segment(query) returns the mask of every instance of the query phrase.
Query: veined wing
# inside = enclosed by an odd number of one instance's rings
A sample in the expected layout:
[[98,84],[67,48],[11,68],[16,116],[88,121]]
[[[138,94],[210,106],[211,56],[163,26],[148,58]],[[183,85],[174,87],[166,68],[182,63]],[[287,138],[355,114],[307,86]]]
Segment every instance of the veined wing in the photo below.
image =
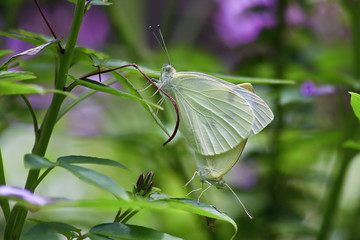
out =
[[245,139],[249,137],[254,118],[254,114],[252,109],[248,102],[238,93],[230,87],[205,75],[193,73],[178,73],[171,79],[171,83],[174,87],[172,93],[178,104],[180,115],[180,130],[190,146],[198,153],[205,156],[209,156],[223,153],[232,149],[237,146]]
[[[247,90],[249,89],[243,88],[240,83],[240,85],[236,85],[229,83],[228,83],[230,87],[242,96],[248,103],[251,107],[254,113],[254,119],[253,124],[251,128],[251,132],[249,137],[256,134],[266,127],[269,123],[273,120],[274,116],[271,110],[267,104],[257,95],[253,93],[253,88],[252,91]],[[252,87],[250,83],[251,89]]]
[[249,137],[258,133],[263,129],[273,120],[274,116],[271,110],[267,104],[257,95],[254,92],[251,84],[245,84],[247,85],[251,85],[246,87],[242,86],[243,84],[236,85],[225,81],[218,78],[201,73],[192,73],[194,72],[184,73],[181,72],[177,74],[187,74],[194,75],[205,78],[220,82],[220,83],[224,84],[235,91],[243,97],[248,103],[251,107],[253,111],[254,115],[254,119],[253,123]]
[[239,145],[232,149],[224,153],[212,156],[205,156],[195,153],[196,162],[200,173],[200,177],[207,180],[211,182],[216,182],[233,167],[240,157],[243,150],[248,139],[242,141]]

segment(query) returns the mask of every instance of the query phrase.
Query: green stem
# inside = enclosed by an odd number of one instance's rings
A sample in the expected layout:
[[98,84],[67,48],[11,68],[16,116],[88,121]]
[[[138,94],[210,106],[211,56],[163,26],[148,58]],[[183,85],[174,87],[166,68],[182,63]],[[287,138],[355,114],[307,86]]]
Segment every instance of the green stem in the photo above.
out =
[[40,175],[40,176],[36,182],[31,186],[29,190],[34,191],[36,188],[40,183],[50,172],[54,167],[50,167],[44,171],[42,175]]
[[[65,53],[61,56],[59,70],[56,76],[55,89],[59,90],[63,90],[67,79],[67,75],[70,67],[77,39],[84,13],[85,0],[78,0],[76,6],[72,24],[68,40],[65,49]],[[48,146],[56,121],[60,108],[65,96],[60,94],[55,93],[50,106],[46,114],[39,131],[39,136],[38,140],[35,144],[32,153],[44,156]],[[7,224],[5,231],[4,238],[15,240],[19,239],[27,214],[27,210],[23,207],[16,206],[11,213],[9,219],[11,219],[11,223]],[[36,188],[39,175],[39,170],[30,170],[28,176],[25,186],[25,188],[30,189],[35,185]]]
[[[6,199],[0,199],[0,205],[1,207],[6,221],[8,220],[10,213],[9,201]],[[5,174],[3,162],[1,150],[1,146],[0,149],[0,185],[6,185]]]
[[39,135],[38,123],[35,112],[31,104],[25,95],[21,95],[21,96],[28,108],[32,117],[34,128],[35,138],[35,142],[37,142]]
[[134,210],[126,216],[126,217],[120,222],[125,223],[129,220],[136,214],[140,211],[138,210]]
[[[283,109],[280,98],[283,88],[278,86],[277,87],[273,86],[272,90],[275,96],[274,101],[274,112],[275,118],[273,124],[273,130],[271,142],[271,155],[269,156],[272,160],[270,163],[270,171],[267,189],[268,189],[270,198],[270,206],[267,211],[268,221],[271,222],[277,221],[280,216],[288,214],[289,210],[284,208],[283,199],[285,199],[284,194],[287,191],[284,191],[285,187],[284,182],[286,182],[285,177],[279,168],[280,164],[281,138],[284,128]],[[276,15],[277,17],[276,21],[277,23],[274,32],[273,44],[274,54],[273,52],[274,60],[273,70],[274,72],[274,78],[280,79],[284,78],[287,65],[286,56],[286,32],[287,28],[285,18],[285,12],[289,1],[285,0],[277,1]],[[274,239],[278,237],[269,226],[263,233],[263,239]]]

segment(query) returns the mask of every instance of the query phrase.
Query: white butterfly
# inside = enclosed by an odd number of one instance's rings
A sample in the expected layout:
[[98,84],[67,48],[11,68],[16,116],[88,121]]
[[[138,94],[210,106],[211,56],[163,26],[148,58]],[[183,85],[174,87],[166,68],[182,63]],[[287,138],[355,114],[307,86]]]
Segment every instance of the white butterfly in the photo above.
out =
[[252,218],[240,200],[229,186],[223,181],[222,176],[228,172],[238,160],[249,137],[259,132],[264,128],[272,121],[274,116],[271,110],[268,106],[260,97],[253,93],[253,89],[251,84],[244,84],[236,85],[202,73],[192,72],[181,72],[177,73],[173,66],[169,64],[165,64],[162,69],[159,84],[159,88],[161,89],[174,99],[178,107],[180,123],[180,131],[189,145],[194,149],[197,163],[199,169],[185,186],[198,174],[202,179],[202,181],[208,183],[209,187],[202,192],[199,197],[212,185],[222,188],[225,186],[231,190],[244,208],[249,217]]
[[211,156],[224,153],[238,146],[242,141],[259,132],[271,122],[273,118],[273,113],[265,102],[258,96],[240,85],[236,85],[205,74],[193,72],[177,72],[171,65],[165,64],[162,71],[159,83],[159,87],[174,99],[178,105],[180,118],[180,131],[190,146],[199,154],[205,156]]

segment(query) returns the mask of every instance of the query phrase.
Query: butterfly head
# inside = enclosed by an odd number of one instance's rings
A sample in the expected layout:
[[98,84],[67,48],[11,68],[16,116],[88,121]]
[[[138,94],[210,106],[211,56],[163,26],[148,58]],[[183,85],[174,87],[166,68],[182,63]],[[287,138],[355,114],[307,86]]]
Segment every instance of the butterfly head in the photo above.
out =
[[162,68],[161,76],[160,80],[161,82],[165,82],[169,80],[173,77],[176,72],[175,68],[170,64],[164,64]]

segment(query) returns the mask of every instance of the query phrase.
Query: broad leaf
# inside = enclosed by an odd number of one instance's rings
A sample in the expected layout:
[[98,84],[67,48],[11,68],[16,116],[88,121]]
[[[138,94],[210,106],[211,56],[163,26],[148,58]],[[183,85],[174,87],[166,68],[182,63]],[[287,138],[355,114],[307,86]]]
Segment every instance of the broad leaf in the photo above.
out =
[[83,181],[101,188],[102,189],[107,191],[122,199],[129,199],[129,197],[126,191],[115,182],[114,180],[107,176],[88,168],[72,165],[65,162],[59,162],[58,165],[64,168],[69,171]]
[[45,90],[40,86],[33,84],[28,84],[16,83],[4,81],[5,82],[0,82],[0,96],[5,95],[27,94],[44,94],[45,92]]
[[356,150],[360,150],[360,142],[358,142],[351,140],[349,140],[343,143],[343,147],[347,148],[351,148]]
[[34,169],[38,169],[45,168],[54,167],[56,164],[52,162],[45,158],[35,154],[26,154],[24,157],[24,161],[26,169],[27,168]]
[[30,43],[37,45],[40,45],[50,41],[54,38],[50,37],[49,37],[42,34],[28,31],[20,29],[9,32],[0,31],[0,35],[13,38]]
[[61,234],[64,235],[67,239],[71,239],[71,237],[78,236],[81,231],[82,230],[68,224],[57,222],[43,222],[38,224],[37,224],[33,227],[24,235],[22,239],[27,240],[39,240],[60,239],[57,234]]
[[95,57],[101,59],[107,58],[108,56],[108,55],[95,50],[83,47],[76,47],[75,50],[75,54],[83,54],[88,56],[92,58]]
[[33,56],[31,55],[35,55],[41,51],[41,50],[55,42],[59,41],[61,39],[59,38],[60,39],[55,39],[53,40],[36,47],[29,49],[12,56],[5,64],[0,67],[0,70],[5,68],[12,62],[18,58],[22,56],[28,55]]
[[[289,80],[274,79],[264,78],[257,78],[238,76],[227,75],[223,74],[211,73],[204,73],[206,74],[217,77],[224,80],[234,83],[239,84],[237,83],[242,83],[265,84],[295,84],[295,81]],[[103,60],[98,60],[97,63],[98,65],[102,65],[106,67],[111,68],[119,67],[125,65],[131,64],[130,62],[114,59],[107,59]],[[148,67],[142,66],[138,66],[141,70],[151,78],[158,78],[160,77],[160,73],[161,67],[155,70],[147,68]],[[137,70],[131,67],[127,68],[125,68],[119,71],[138,72]],[[186,71],[183,69],[181,69],[181,71]],[[180,69],[176,69],[179,70],[180,72]]]
[[165,233],[160,232],[156,230],[148,228],[141,226],[131,225],[120,223],[109,223],[107,224],[103,224],[95,226],[91,228],[89,236],[91,240],[97,240],[97,236],[107,237],[114,240],[119,240],[123,239],[136,240],[140,239],[145,240],[178,240],[182,238],[175,237]]
[[[118,80],[128,89],[128,91],[134,95],[140,97],[138,98],[142,98],[142,97],[138,91],[131,83],[129,80],[117,72],[115,71],[112,72],[112,73],[116,78]],[[171,136],[170,135],[161,121],[158,117],[154,112],[151,107],[146,104],[142,103],[141,104],[145,109],[152,117],[162,130],[169,136]]]
[[76,99],[76,96],[68,92],[54,89],[50,89],[48,90],[38,85],[32,84],[25,84],[20,82],[0,81],[0,96],[5,95],[9,95],[30,94],[36,94],[55,93],[60,94]]
[[183,211],[203,216],[228,222],[234,227],[235,232],[233,238],[237,232],[237,226],[235,222],[227,215],[219,210],[214,206],[201,202],[196,201],[198,200],[173,198],[165,194],[155,193],[149,196],[150,201],[140,200],[136,200],[126,201],[119,199],[95,199],[91,200],[67,201],[60,201],[52,205],[48,205],[41,208],[68,207],[88,208],[111,209],[125,208],[138,209],[147,209],[166,212],[170,214],[169,210],[178,211]]
[[162,107],[158,106],[158,105],[151,102],[138,97],[128,93],[115,89],[103,84],[96,81],[90,80],[88,79],[84,80],[78,79],[74,77],[69,75],[70,78],[75,81],[79,84],[95,90],[113,95],[119,96],[127,98],[138,101],[139,102],[151,105],[160,109],[162,109]]
[[13,50],[0,50],[0,58],[4,56],[13,52]]
[[89,164],[95,164],[111,166],[118,167],[126,169],[129,169],[117,161],[116,161],[108,159],[87,156],[73,155],[69,155],[71,156],[66,156],[58,158],[57,161],[58,162],[72,163]]
[[[58,115],[57,121],[69,111],[78,104],[82,102],[84,100],[96,93],[97,91],[92,89],[88,89],[90,90],[85,91],[79,95],[77,97],[75,100],[69,102],[62,107]],[[115,79],[108,79],[102,84],[109,85],[110,85],[116,82]]]
[[2,81],[13,82],[23,80],[27,80],[36,78],[36,77],[32,72],[18,71],[1,71],[0,74],[0,82]]
[[353,92],[349,92],[351,95],[351,105],[355,114],[358,119],[360,119],[360,94],[355,93]]

